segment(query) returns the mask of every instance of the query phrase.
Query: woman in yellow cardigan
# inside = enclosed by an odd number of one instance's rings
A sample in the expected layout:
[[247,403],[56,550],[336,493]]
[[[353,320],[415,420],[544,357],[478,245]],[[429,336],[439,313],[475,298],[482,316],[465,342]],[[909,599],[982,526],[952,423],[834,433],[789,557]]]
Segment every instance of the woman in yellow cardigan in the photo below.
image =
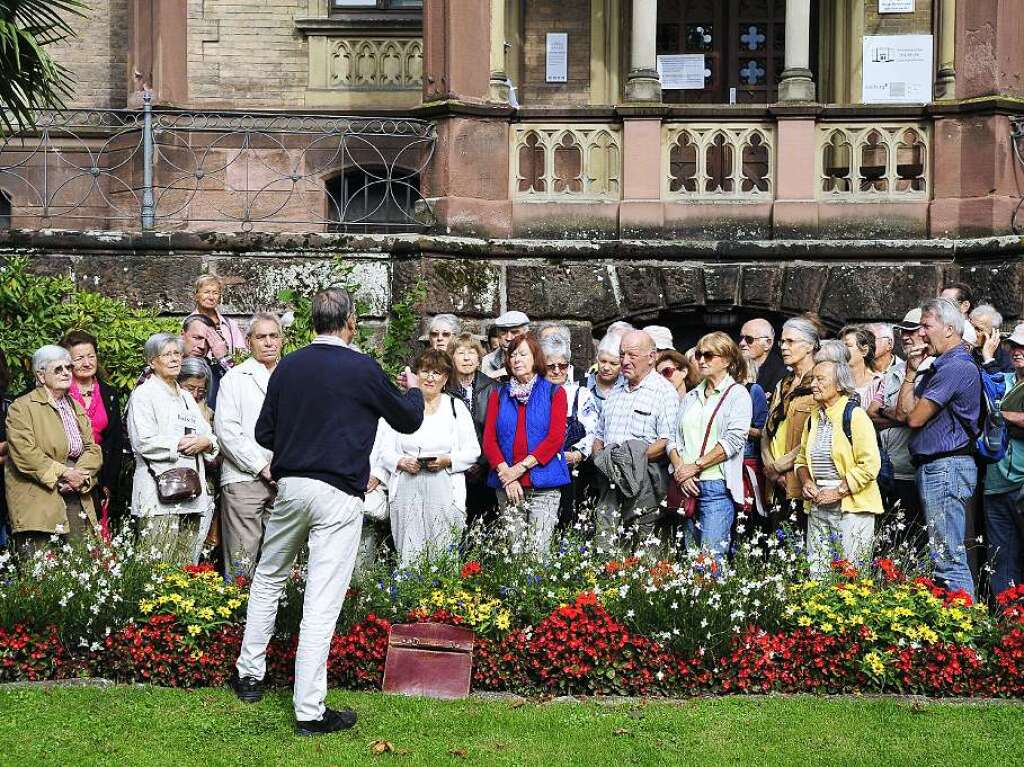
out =
[[812,412],[805,428],[795,466],[808,510],[807,549],[813,575],[822,575],[829,571],[833,559],[842,559],[854,564],[861,564],[871,558],[875,517],[883,512],[881,495],[877,483],[881,462],[874,428],[865,410],[849,403],[855,388],[850,367],[844,362],[817,361],[812,373],[812,396],[817,406]]

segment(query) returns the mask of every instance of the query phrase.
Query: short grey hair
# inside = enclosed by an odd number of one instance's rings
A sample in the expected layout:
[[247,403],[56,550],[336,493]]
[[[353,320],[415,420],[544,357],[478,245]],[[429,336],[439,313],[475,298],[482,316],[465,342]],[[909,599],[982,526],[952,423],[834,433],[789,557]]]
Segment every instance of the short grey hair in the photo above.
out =
[[841,341],[833,339],[822,341],[818,350],[814,355],[813,359],[815,363],[828,362],[839,364],[848,364],[850,359],[850,353],[848,347]]
[[877,336],[888,339],[893,344],[895,344],[895,330],[892,324],[884,322],[874,322],[867,325],[868,329]]
[[46,372],[46,368],[52,363],[60,361],[67,360],[70,364],[71,360],[69,351],[63,347],[58,345],[48,344],[41,347],[34,352],[32,356],[32,368],[35,373]]
[[197,357],[185,357],[182,361],[180,371],[176,379],[180,382],[192,378],[204,378],[208,386],[212,378],[212,374],[209,366],[205,360]]
[[959,306],[948,299],[936,298],[925,302],[920,307],[922,315],[929,314],[939,320],[943,325],[952,327],[957,336],[962,337],[964,332],[964,317],[960,311]]
[[986,304],[980,304],[971,311],[969,315],[969,319],[980,319],[986,317],[990,318],[993,329],[998,330],[1002,327],[1003,319],[1001,314],[993,305],[985,303]]
[[194,284],[194,292],[198,293],[205,284],[214,283],[223,294],[224,285],[223,280],[217,274],[205,273],[207,274],[202,274],[197,277]]
[[446,324],[450,329],[453,336],[459,335],[462,331],[461,321],[453,314],[445,313],[435,315],[430,321],[427,328],[428,335],[438,324]]
[[168,345],[174,345],[180,353],[184,354],[184,345],[183,341],[179,335],[167,333],[157,333],[150,336],[145,343],[144,348],[144,357],[147,363],[151,361],[162,354]]
[[249,322],[246,333],[246,338],[251,338],[257,324],[261,322],[269,322],[276,325],[279,333],[283,333],[283,326],[281,320],[276,314],[268,312],[258,312],[253,314]]
[[815,364],[826,364],[831,365],[833,372],[837,390],[843,394],[851,396],[857,392],[851,368],[846,362],[837,361],[830,359],[819,360],[816,354],[815,359]]
[[344,329],[354,311],[353,301],[348,291],[340,287],[331,287],[320,291],[313,297],[311,311],[311,319],[314,330],[319,334],[331,333]]
[[782,331],[788,330],[796,334],[811,345],[816,350],[819,348],[820,338],[817,327],[807,319],[800,317],[793,317],[786,321],[783,326]]
[[546,335],[562,340],[567,346],[571,346],[572,338],[570,328],[564,324],[556,322],[546,322],[539,325],[537,329],[537,337],[540,338]]
[[540,340],[540,347],[546,360],[551,361],[556,358],[564,358],[566,363],[571,362],[571,346],[564,339],[557,336],[550,336]]

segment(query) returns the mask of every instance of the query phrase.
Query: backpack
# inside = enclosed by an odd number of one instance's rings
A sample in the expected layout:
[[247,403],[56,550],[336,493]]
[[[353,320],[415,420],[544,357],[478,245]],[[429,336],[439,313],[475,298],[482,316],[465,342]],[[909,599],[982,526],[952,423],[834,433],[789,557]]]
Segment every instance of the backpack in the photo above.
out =
[[980,416],[977,429],[972,431],[959,415],[957,417],[973,440],[973,452],[978,461],[986,464],[997,463],[1006,455],[1009,442],[1009,435],[1006,423],[1001,411],[1001,402],[1005,394],[1005,382],[1003,373],[989,373],[979,368],[981,385],[980,404]]
[[[571,412],[567,418],[566,435],[563,448],[564,451],[568,451],[578,442],[586,436],[586,429],[582,422],[578,419],[578,406],[580,391],[579,384],[577,387]],[[554,396],[555,386],[552,391],[552,401]]]

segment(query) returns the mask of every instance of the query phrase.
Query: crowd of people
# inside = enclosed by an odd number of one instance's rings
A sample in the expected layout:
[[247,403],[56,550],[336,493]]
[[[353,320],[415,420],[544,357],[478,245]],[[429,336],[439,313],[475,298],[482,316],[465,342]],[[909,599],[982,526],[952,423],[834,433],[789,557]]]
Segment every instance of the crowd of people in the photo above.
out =
[[[700,549],[725,560],[739,540],[792,522],[802,532],[813,571],[825,572],[836,558],[856,562],[869,558],[879,530],[900,528],[948,586],[974,595],[982,561],[989,562],[993,594],[1021,581],[1021,493],[1024,481],[1024,324],[1003,335],[1003,318],[991,304],[974,305],[970,287],[956,283],[897,322],[845,326],[833,337],[815,314],[792,317],[777,330],[767,319],[749,319],[734,337],[719,331],[703,335],[691,349],[676,349],[669,328],[614,322],[589,350],[565,323],[534,323],[523,311],[507,311],[490,323],[485,337],[466,332],[455,315],[441,314],[426,320],[422,351],[410,363],[423,399],[423,421],[410,434],[397,431],[381,418],[368,454],[369,479],[355,490],[364,497],[364,557],[387,541],[404,567],[433,549],[455,546],[469,522],[498,523],[517,544],[545,554],[557,529],[572,528],[619,548]],[[128,506],[140,539],[169,561],[185,562],[215,555],[227,575],[253,576],[279,488],[272,468],[274,454],[256,434],[271,378],[281,359],[285,331],[278,316],[260,312],[243,329],[219,311],[223,287],[217,276],[203,275],[195,284],[195,310],[182,321],[180,334],[155,334],[144,344],[145,368],[125,405],[103,379],[97,339],[77,329],[35,352],[31,363],[37,386],[21,396],[4,398],[5,432],[1,441],[9,546],[27,555],[60,540],[110,534],[110,512],[125,455],[135,460]],[[307,446],[324,454],[352,448],[328,443]]]

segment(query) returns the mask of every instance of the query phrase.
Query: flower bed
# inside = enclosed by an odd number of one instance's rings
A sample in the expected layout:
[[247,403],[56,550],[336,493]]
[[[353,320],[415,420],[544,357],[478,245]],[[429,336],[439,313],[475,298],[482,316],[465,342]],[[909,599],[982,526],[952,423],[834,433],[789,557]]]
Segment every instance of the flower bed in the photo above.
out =
[[[473,688],[547,694],[689,695],[711,693],[815,692],[828,693],[893,692],[961,696],[1024,697],[1024,586],[1003,593],[997,613],[940,588],[923,573],[885,557],[858,571],[845,562],[835,562],[831,578],[811,581],[799,549],[788,546],[784,535],[774,543],[742,547],[728,566],[699,555],[674,560],[613,557],[588,544],[565,540],[543,560],[495,541],[456,552],[442,552],[406,571],[390,571],[384,562],[361,573],[353,582],[327,664],[330,685],[356,689],[379,689],[391,623],[428,620],[464,625],[476,631]],[[226,583],[206,566],[175,570],[151,561],[122,540],[105,549],[79,551],[67,547],[19,567],[0,561],[0,681],[51,679],[92,675],[178,687],[221,685],[230,673],[240,645],[246,597],[245,583]],[[291,684],[303,585],[303,571],[298,567],[288,583],[275,638],[268,650],[268,682],[279,685]]]

